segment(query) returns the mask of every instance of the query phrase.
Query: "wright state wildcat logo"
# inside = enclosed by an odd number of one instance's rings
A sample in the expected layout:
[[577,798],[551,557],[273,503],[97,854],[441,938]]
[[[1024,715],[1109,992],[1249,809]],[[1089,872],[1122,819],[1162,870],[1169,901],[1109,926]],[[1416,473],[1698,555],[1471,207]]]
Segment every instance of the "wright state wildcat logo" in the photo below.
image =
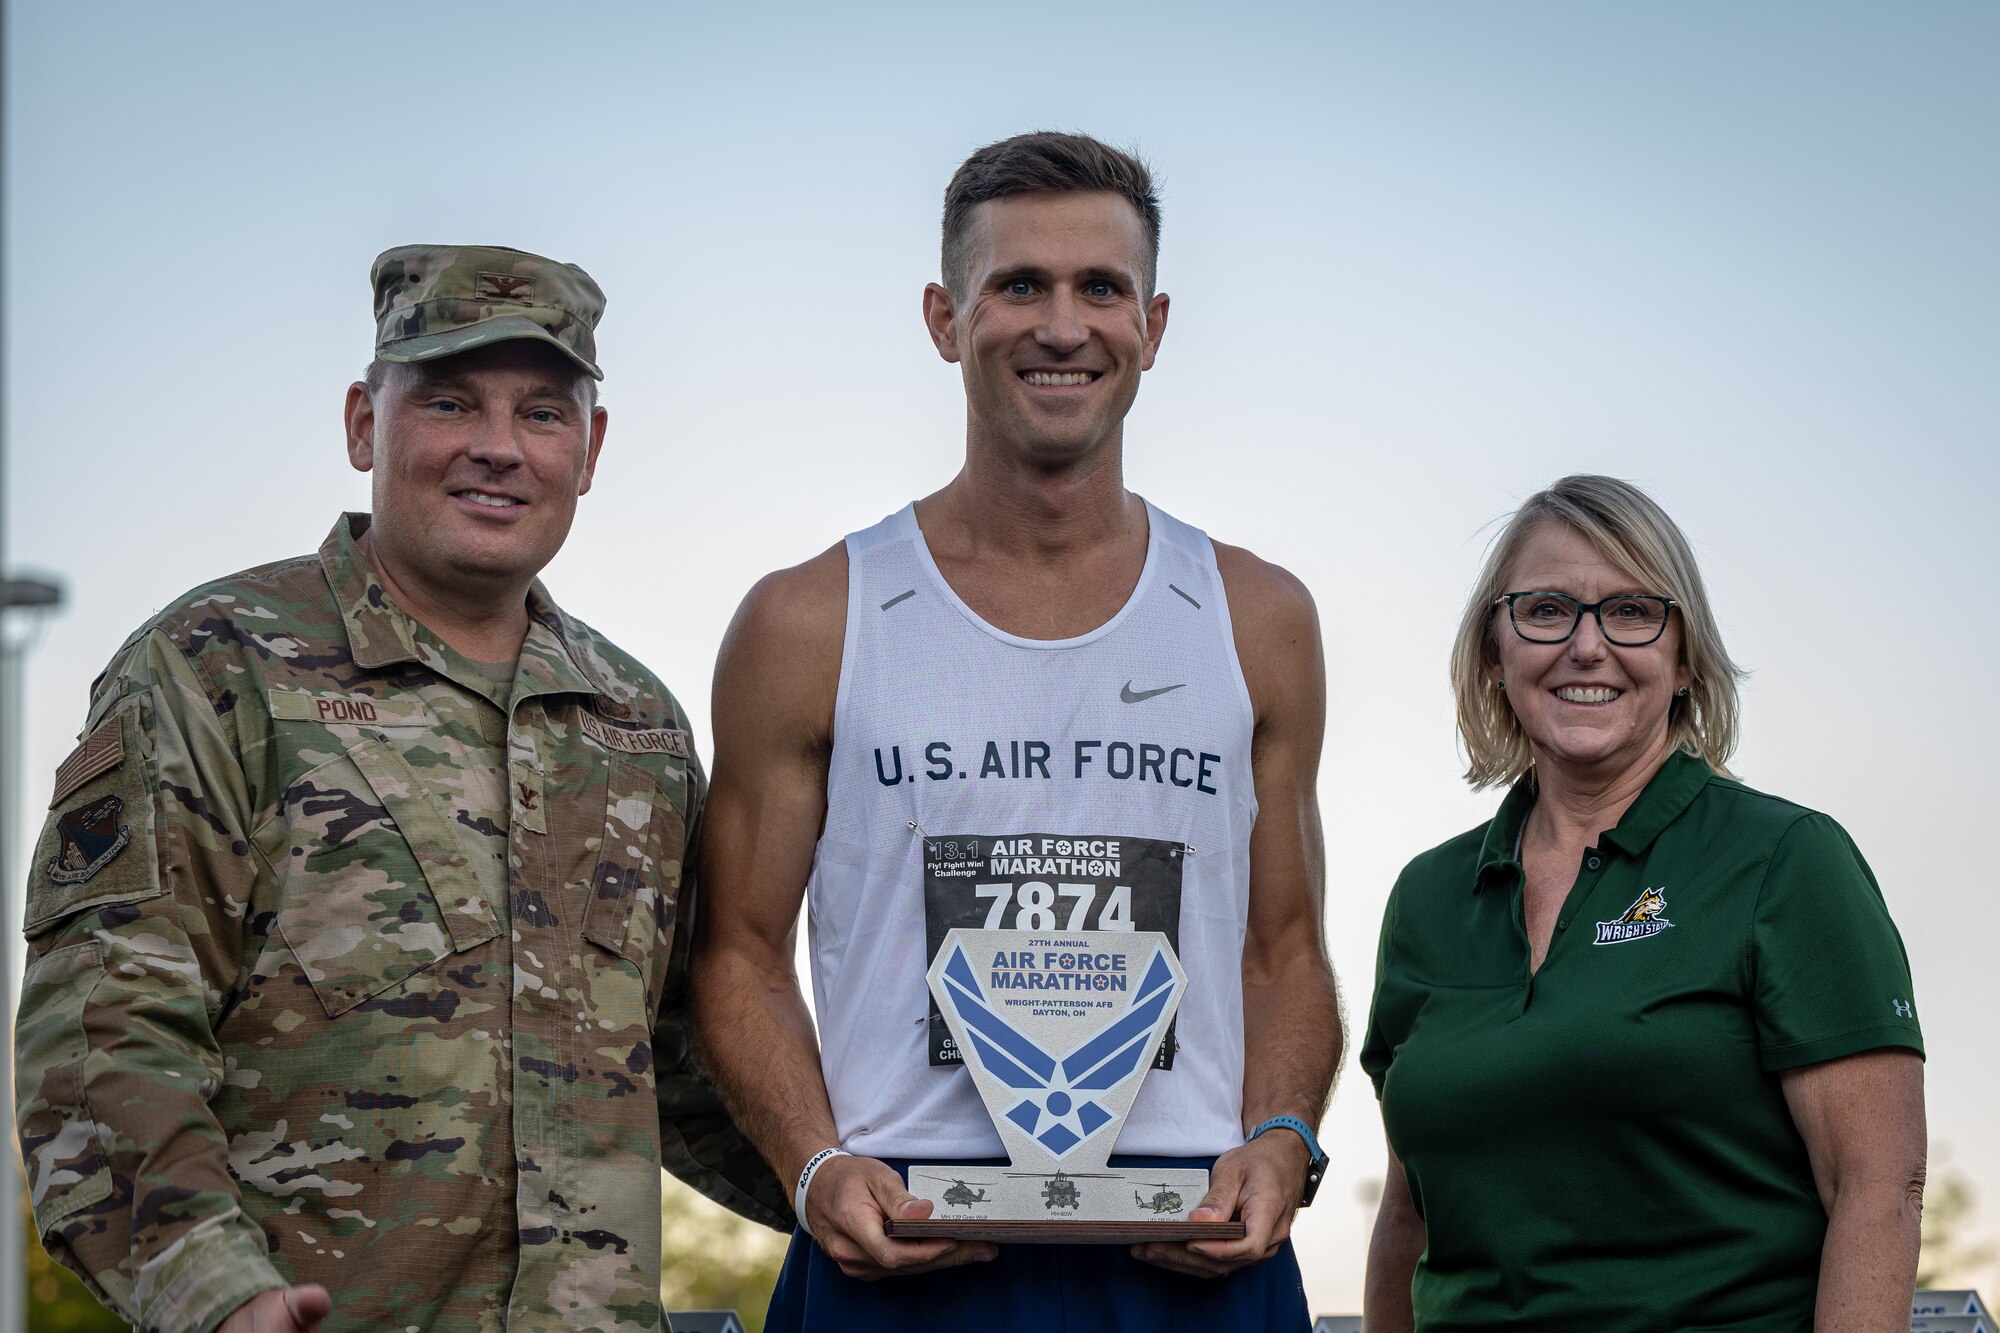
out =
[[1616,944],[1650,937],[1670,928],[1673,923],[1665,918],[1666,903],[1661,889],[1647,888],[1617,920],[1596,923],[1595,945]]

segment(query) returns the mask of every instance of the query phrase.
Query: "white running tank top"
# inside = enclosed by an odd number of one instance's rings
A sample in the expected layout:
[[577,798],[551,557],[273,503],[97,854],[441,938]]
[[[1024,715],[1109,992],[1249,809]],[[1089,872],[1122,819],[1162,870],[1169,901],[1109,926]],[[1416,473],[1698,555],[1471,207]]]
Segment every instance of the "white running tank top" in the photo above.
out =
[[842,1146],[868,1155],[951,1159],[1006,1156],[982,1102],[931,1012],[926,981],[932,938],[953,924],[1025,929],[1166,929],[1189,979],[1170,1041],[1171,1066],[1149,1072],[1115,1147],[1121,1153],[1169,1156],[1215,1155],[1241,1143],[1243,1048],[1241,958],[1247,919],[1250,834],[1256,811],[1251,765],[1252,714],[1213,548],[1206,535],[1149,505],[1145,566],[1128,601],[1104,626],[1069,640],[1022,639],[986,623],[951,590],[929,552],[912,505],[846,540],[850,583],[825,822],[808,884],[809,940],[825,1080]]

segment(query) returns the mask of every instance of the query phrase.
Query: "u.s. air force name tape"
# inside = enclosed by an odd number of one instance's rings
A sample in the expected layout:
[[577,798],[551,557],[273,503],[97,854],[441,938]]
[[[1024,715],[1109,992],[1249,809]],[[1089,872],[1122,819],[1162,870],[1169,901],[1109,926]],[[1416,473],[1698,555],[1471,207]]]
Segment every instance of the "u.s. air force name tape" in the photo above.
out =
[[584,733],[601,745],[629,753],[659,753],[683,759],[691,758],[692,750],[688,733],[677,729],[627,729],[609,726],[590,713],[581,713],[580,722]]

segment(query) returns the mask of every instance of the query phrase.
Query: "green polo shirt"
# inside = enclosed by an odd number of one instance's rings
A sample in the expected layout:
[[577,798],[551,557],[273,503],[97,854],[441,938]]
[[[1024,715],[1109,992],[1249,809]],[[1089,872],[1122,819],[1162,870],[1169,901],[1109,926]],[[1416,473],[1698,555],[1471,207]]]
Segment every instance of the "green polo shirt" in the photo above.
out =
[[1887,1046],[1923,1052],[1906,955],[1875,880],[1852,841],[1834,820],[1715,775],[1700,758],[1674,754],[1617,825],[1584,854],[1540,970],[1530,976],[1517,845],[1535,794],[1526,780],[1512,791],[1493,820],[1418,857],[1401,874],[1386,908],[1369,1026],[1361,1055],[1428,1236],[1411,1289],[1422,1333],[1518,1326],[1550,1331],[1810,1330],[1826,1218],[1778,1080],[1782,1071]]

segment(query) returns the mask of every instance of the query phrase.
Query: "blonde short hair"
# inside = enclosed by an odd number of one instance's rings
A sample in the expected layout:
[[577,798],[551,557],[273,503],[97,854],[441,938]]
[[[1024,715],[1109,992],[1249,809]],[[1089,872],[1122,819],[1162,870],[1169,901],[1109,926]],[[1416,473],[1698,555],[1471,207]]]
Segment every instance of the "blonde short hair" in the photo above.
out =
[[1515,511],[1492,544],[1464,611],[1450,660],[1458,724],[1468,760],[1466,779],[1476,789],[1514,783],[1530,770],[1533,760],[1525,732],[1488,669],[1497,659],[1497,600],[1509,589],[1502,586],[1535,530],[1546,523],[1561,523],[1587,539],[1603,558],[1635,581],[1633,589],[1671,597],[1682,620],[1680,658],[1692,671],[1687,695],[1670,700],[1669,735],[1677,749],[1702,758],[1722,774],[1737,742],[1741,671],[1725,651],[1693,553],[1678,525],[1648,496],[1630,482],[1598,475],[1571,475],[1532,496]]

